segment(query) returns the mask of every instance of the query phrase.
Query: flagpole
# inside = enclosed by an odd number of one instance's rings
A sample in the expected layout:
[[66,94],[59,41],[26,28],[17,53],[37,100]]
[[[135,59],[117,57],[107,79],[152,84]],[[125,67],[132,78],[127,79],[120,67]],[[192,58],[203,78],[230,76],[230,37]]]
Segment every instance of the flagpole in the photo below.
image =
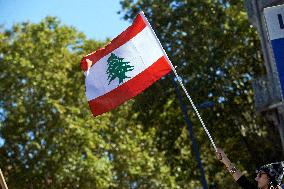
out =
[[1,176],[0,181],[1,188],[5,189],[9,189],[8,188],[7,186],[3,175],[1,169],[0,170],[0,178]]
[[213,140],[201,117],[192,99],[188,93],[180,78],[177,73],[176,70],[168,57],[165,51],[156,35],[150,24],[145,16],[143,11],[142,11],[138,14],[140,14],[151,30],[151,31],[155,37],[158,43],[163,51],[164,54],[168,62],[176,77],[178,81],[186,95],[190,102],[198,118],[201,123],[202,126],[209,138],[211,143],[212,144],[215,151],[217,152],[217,148],[214,141]]

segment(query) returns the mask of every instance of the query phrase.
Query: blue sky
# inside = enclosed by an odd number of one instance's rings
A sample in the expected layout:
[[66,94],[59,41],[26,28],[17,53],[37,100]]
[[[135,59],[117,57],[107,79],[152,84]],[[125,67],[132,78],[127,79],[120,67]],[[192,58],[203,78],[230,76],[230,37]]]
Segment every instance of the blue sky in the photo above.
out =
[[0,0],[0,25],[4,25],[5,28],[10,28],[14,23],[26,21],[37,23],[42,19],[48,15],[58,17],[61,21],[64,24],[76,27],[80,31],[84,32],[88,38],[99,40],[103,40],[108,37],[113,38],[119,34],[131,24],[123,20],[122,15],[118,15],[117,12],[121,9],[120,7],[119,0]]

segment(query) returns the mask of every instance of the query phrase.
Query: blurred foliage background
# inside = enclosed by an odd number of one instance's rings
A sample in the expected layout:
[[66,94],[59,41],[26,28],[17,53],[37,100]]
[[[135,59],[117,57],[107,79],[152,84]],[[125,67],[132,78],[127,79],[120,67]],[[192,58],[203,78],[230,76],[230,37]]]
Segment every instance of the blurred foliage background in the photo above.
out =
[[[0,135],[1,139],[0,152],[0,164],[10,189],[35,188],[87,188],[201,188],[199,172],[187,130],[170,75],[164,77],[140,95],[112,111],[96,118],[92,117],[84,92],[84,77],[79,65],[81,57],[103,46],[110,40],[100,41],[87,39],[84,34],[69,26],[61,24],[57,18],[48,17],[37,24],[27,22],[15,24],[10,31],[2,27],[0,33]],[[184,82],[195,103],[201,105],[209,102],[215,106],[200,109],[201,114],[217,145],[223,148],[232,160],[253,181],[255,168],[264,163],[283,160],[283,156],[278,131],[271,123],[267,122],[256,112],[253,102],[253,92],[251,83],[254,78],[265,74],[258,36],[255,30],[249,24],[242,1],[209,0],[122,0],[120,14],[127,20],[131,21],[139,11],[143,10]],[[231,189],[238,188],[231,177],[216,159],[214,151],[201,125],[185,97],[193,127],[194,135],[197,141],[209,188]]]

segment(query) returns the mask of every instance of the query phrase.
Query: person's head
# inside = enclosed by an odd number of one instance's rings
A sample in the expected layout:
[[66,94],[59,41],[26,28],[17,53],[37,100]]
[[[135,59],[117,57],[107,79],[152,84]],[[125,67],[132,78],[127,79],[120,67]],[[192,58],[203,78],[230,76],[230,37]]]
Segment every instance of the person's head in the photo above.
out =
[[258,187],[258,188],[263,189],[268,189],[272,186],[279,186],[281,183],[284,173],[284,161],[282,162],[273,163],[262,166],[258,169],[257,170],[257,175],[255,179],[257,181]]
[[257,182],[257,184],[258,188],[263,189],[268,189],[269,187],[269,179],[268,175],[264,172],[263,171],[259,171],[257,174],[257,175],[255,179]]

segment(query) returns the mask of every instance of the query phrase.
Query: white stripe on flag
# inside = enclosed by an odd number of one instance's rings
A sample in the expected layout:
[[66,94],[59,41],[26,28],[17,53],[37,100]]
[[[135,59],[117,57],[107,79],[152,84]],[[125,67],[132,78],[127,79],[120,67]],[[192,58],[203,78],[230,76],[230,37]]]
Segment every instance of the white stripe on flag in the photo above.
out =
[[163,52],[159,45],[156,41],[149,27],[146,27],[132,39],[109,54],[105,56],[97,62],[91,67],[87,76],[86,77],[86,94],[88,101],[92,100],[109,92],[116,88],[120,85],[117,79],[113,80],[109,85],[108,77],[106,73],[107,67],[107,60],[110,56],[111,53],[113,53],[120,58],[124,58],[123,61],[131,62],[128,64],[134,66],[134,69],[126,74],[129,78],[125,79],[124,83],[137,75],[146,69],[163,56]]

